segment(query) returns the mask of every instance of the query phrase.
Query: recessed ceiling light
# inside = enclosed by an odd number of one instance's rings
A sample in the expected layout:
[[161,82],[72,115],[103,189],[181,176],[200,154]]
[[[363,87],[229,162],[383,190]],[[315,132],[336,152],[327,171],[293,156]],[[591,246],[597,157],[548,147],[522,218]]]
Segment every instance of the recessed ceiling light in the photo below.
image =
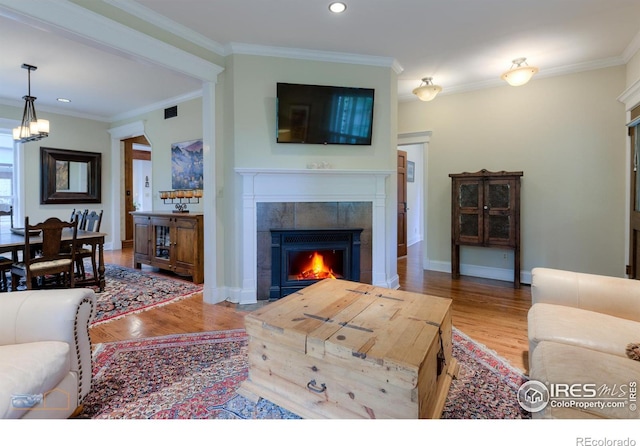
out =
[[71,101],[70,99],[62,98],[57,98],[57,101],[60,102],[66,103],[70,103]]
[[345,11],[347,7],[345,3],[339,2],[334,2],[329,5],[329,10],[334,13],[341,13]]

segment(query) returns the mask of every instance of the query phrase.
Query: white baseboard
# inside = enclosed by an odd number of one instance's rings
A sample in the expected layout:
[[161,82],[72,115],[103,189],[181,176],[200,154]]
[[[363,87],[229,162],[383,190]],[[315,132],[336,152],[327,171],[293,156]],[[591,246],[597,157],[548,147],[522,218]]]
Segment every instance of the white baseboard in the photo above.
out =
[[[466,264],[460,264],[460,274],[463,275],[512,282],[513,280],[513,269],[497,268]],[[427,270],[451,273],[451,262],[433,261],[427,261],[423,268]],[[531,271],[521,271],[520,278],[522,284],[531,284]]]

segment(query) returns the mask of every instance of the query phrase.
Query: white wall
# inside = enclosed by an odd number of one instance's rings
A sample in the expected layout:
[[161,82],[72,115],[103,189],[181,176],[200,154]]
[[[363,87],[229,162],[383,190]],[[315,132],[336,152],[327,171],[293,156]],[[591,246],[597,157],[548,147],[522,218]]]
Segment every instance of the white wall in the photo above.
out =
[[[626,255],[625,238],[625,158],[627,149],[624,106],[616,99],[625,88],[625,66],[620,66],[553,78],[535,79],[523,87],[503,87],[452,95],[443,95],[428,103],[416,101],[399,104],[399,133],[432,130],[428,154],[427,256],[430,269],[450,271],[450,173],[473,172],[483,169],[523,171],[522,186],[522,272],[541,266],[618,276],[624,276]],[[463,274],[470,269],[488,269],[507,281],[513,264],[511,251],[464,247],[462,251]]]

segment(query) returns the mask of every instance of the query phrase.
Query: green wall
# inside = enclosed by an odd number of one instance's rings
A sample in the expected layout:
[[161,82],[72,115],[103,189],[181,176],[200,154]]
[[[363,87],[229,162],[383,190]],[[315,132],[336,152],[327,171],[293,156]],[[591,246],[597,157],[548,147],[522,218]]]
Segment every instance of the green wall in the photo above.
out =
[[[625,88],[625,66],[619,66],[569,75],[536,79],[521,87],[501,87],[453,95],[441,95],[430,103],[413,102],[401,103],[399,107],[399,132],[433,131],[427,155],[426,260],[431,269],[450,271],[450,173],[473,172],[483,169],[523,171],[522,186],[522,272],[542,266],[623,277],[625,270],[625,208],[625,159],[627,149],[624,106],[616,99]],[[462,263],[475,268],[512,269],[513,255],[505,251],[463,247]]]

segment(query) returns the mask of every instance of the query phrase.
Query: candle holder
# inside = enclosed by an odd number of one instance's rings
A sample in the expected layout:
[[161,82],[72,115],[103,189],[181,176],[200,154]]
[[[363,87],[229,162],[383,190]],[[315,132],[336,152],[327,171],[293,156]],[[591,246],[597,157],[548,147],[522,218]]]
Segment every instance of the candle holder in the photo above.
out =
[[161,198],[165,204],[174,204],[176,209],[171,212],[175,213],[188,213],[187,205],[199,203],[201,197],[203,197],[203,193],[202,189],[176,189],[178,190],[162,191],[159,192]]

